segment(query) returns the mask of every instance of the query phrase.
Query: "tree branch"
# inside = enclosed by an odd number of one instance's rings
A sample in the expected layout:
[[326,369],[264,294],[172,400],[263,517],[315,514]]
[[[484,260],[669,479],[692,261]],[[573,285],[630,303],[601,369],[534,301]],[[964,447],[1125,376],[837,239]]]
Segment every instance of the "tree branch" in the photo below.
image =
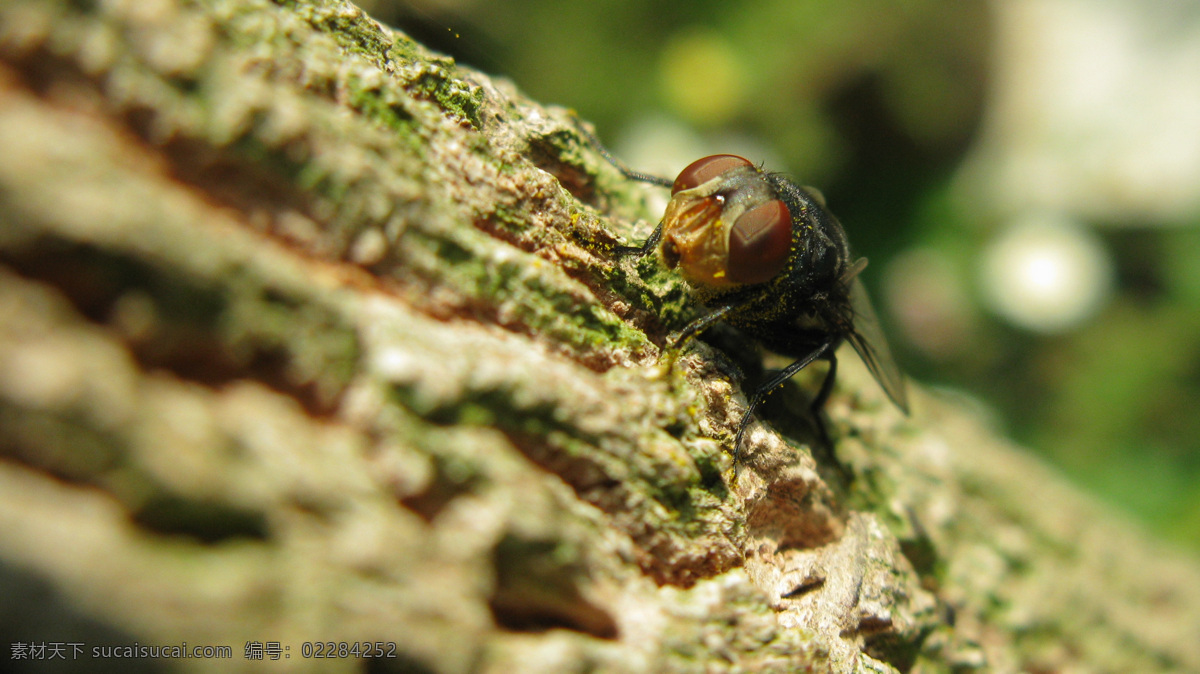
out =
[[655,189],[628,182],[587,143],[569,111],[534,104],[507,82],[462,68],[337,0],[106,2],[11,0],[0,7],[0,591],[7,642],[228,645],[240,661],[251,643],[276,642],[298,661],[307,642],[394,642],[375,661],[402,672],[721,671],[1200,670],[1200,570],[1071,489],[975,420],[962,404],[918,392],[911,421],[893,410],[862,369],[849,366],[828,407],[839,455],[853,481],[813,458],[799,398],[813,378],[789,388],[748,435],[746,460],[735,479],[728,450],[745,398],[721,353],[698,343],[670,366],[657,360],[664,338],[697,310],[678,280],[649,260],[637,266],[613,259],[613,246],[643,239],[658,216],[647,205]]

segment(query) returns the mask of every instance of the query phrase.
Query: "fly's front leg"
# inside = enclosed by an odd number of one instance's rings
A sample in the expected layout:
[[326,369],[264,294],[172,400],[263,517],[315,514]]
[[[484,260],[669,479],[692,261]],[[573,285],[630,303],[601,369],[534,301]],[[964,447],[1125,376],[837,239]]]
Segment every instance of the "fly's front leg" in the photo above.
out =
[[691,339],[722,319],[733,310],[740,306],[740,302],[720,306],[706,314],[694,320],[686,326],[676,335],[668,339],[667,343],[663,348],[659,363],[661,376],[669,373],[674,367],[679,355]]
[[583,137],[606,161],[620,172],[628,179],[644,183],[668,188],[673,186],[673,180],[637,171],[630,168],[612,154],[595,135],[588,130],[578,118],[572,115],[572,120],[576,129]]
[[660,222],[647,240],[640,246],[617,246],[614,250],[614,254],[619,257],[633,257],[639,260],[652,253],[657,247],[662,239],[663,229],[663,222]]
[[720,306],[688,324],[669,344],[668,349],[679,350],[691,339],[721,320],[732,311],[742,305],[741,301]]

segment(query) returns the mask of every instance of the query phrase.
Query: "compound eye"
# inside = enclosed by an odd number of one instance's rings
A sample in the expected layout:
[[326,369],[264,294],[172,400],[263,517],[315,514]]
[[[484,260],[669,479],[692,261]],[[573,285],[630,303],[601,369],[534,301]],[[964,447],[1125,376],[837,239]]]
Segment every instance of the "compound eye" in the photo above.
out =
[[747,159],[733,155],[723,154],[704,157],[691,163],[679,173],[672,187],[672,195],[681,191],[694,188],[732,169],[752,165]]
[[727,269],[727,277],[735,283],[752,284],[765,282],[779,274],[786,264],[791,244],[792,217],[785,204],[779,200],[773,200],[748,211],[737,219],[730,233]]

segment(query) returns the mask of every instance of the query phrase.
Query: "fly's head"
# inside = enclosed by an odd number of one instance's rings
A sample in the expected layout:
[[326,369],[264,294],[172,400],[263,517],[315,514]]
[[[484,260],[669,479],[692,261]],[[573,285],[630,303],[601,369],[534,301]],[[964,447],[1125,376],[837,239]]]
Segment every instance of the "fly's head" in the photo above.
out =
[[765,283],[780,274],[787,265],[793,242],[793,218],[788,206],[781,200],[768,175],[743,158],[732,155],[713,155],[693,162],[680,173],[672,187],[672,196],[664,215],[660,253],[667,268],[676,269],[694,286],[715,291],[730,290],[743,286]]

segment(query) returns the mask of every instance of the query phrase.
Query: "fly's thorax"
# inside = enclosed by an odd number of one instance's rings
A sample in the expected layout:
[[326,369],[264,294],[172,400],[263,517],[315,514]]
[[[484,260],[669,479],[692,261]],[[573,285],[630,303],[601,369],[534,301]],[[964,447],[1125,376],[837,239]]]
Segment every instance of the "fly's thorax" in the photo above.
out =
[[824,197],[814,188],[800,186],[783,176],[768,173],[768,179],[791,213],[794,221],[794,252],[789,261],[788,275],[792,283],[810,286],[821,286],[841,278],[851,258],[847,237],[841,224],[825,205]]
[[663,220],[663,232],[660,252],[667,267],[676,268],[693,287],[719,292],[768,282],[786,267],[793,240],[791,215],[785,203],[780,200],[766,174],[743,159],[726,155],[702,159],[710,164],[725,162],[718,174],[710,178],[701,171],[699,177],[708,179],[692,187],[686,179],[694,167],[690,167],[681,174]]
[[[786,325],[791,329],[829,330],[840,322],[835,315],[838,304],[844,300],[844,288],[834,279],[816,279],[802,277],[790,271],[762,287],[753,289],[746,293],[744,303],[729,315],[729,322],[752,333],[757,333],[761,327],[777,324]],[[725,293],[722,297],[713,292],[712,296],[699,298],[706,304],[718,304],[732,299],[732,293]]]

